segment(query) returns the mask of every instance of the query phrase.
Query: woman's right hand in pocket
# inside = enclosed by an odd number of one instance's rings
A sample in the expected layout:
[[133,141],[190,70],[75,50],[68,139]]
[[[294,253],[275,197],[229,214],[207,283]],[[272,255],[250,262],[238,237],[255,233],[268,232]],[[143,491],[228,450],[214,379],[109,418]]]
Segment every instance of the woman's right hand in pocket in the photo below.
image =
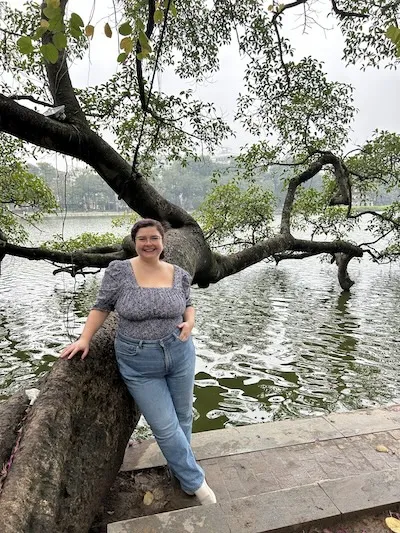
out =
[[60,358],[65,359],[72,359],[77,353],[82,352],[81,359],[85,359],[89,351],[90,343],[83,339],[78,339],[78,340],[64,348],[60,354]]

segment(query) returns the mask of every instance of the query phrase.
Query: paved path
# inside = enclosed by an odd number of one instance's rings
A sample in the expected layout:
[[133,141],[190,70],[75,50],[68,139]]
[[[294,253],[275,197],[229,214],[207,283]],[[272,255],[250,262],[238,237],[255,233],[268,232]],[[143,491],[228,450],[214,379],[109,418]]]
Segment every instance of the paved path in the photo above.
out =
[[[300,527],[335,519],[362,511],[387,507],[400,502],[400,405],[387,408],[336,414],[309,419],[289,420],[205,432],[193,435],[193,446],[196,456],[205,470],[208,482],[215,492],[219,502],[215,505],[193,507],[110,524],[107,533],[199,533],[249,533],[299,531]],[[127,450],[122,470],[127,471],[155,467],[166,463],[153,439]],[[380,444],[388,449],[388,453],[376,451]]]

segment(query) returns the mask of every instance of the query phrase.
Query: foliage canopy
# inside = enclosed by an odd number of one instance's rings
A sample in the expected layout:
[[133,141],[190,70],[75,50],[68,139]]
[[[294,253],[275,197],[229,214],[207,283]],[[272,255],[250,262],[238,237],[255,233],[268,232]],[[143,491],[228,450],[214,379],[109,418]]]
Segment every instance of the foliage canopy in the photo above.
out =
[[[315,247],[314,236],[327,234],[337,242],[347,238],[349,231],[367,216],[375,241],[357,244],[357,252],[349,245],[332,244],[330,251],[359,255],[366,251],[376,260],[396,258],[399,240],[398,177],[399,137],[396,133],[375,131],[365,144],[346,154],[355,112],[352,86],[331,79],[324,71],[324,65],[313,56],[300,57],[294,45],[302,32],[294,32],[292,22],[300,18],[304,33],[326,18],[342,35],[344,62],[362,67],[398,67],[400,34],[397,25],[400,1],[381,0],[373,5],[367,0],[295,0],[291,2],[248,0],[234,4],[229,0],[215,2],[187,0],[183,2],[119,0],[111,11],[98,11],[95,2],[90,16],[73,11],[68,0],[48,0],[43,5],[29,1],[22,10],[5,5],[0,31],[5,37],[0,47],[3,61],[13,82],[2,82],[2,104],[11,118],[28,111],[17,102],[28,101],[36,110],[51,109],[45,121],[39,113],[29,116],[31,126],[37,123],[39,134],[23,132],[16,122],[1,122],[1,130],[48,150],[69,154],[91,165],[131,208],[143,215],[156,216],[177,227],[194,224],[192,218],[151,191],[141,177],[157,175],[157,166],[187,162],[198,157],[201,150],[212,151],[232,134],[232,126],[218,114],[213,103],[203,102],[183,81],[203,82],[219,70],[221,48],[234,45],[244,64],[243,88],[238,96],[235,121],[255,137],[255,142],[245,147],[230,167],[231,182],[218,182],[199,210],[199,220],[217,245],[232,237],[234,242],[249,248],[272,237],[271,223],[273,200],[270,192],[261,189],[258,177],[276,167],[285,169],[283,185],[286,195],[282,210],[280,234],[290,254],[302,252],[300,242],[295,245],[290,231],[294,226],[310,228],[309,254],[320,253],[327,247]],[[118,70],[96,86],[72,87],[69,67],[85,58],[92,47],[100,46],[99,35],[105,36],[106,41],[118,40]],[[156,73],[174,72],[183,89],[170,95],[155,86]],[[374,195],[390,199],[390,206],[383,212],[359,213],[352,205],[373,199]],[[310,179],[323,174],[322,187],[310,188]],[[63,106],[64,119],[51,114],[53,106]],[[119,155],[103,139],[111,137]],[[250,239],[239,237],[247,232]]]

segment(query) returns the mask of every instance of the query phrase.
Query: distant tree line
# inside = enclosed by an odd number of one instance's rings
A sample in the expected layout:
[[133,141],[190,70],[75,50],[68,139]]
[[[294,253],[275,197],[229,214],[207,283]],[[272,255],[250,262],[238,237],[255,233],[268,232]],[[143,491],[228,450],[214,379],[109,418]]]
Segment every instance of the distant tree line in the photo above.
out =
[[[245,189],[249,184],[249,180],[256,184],[273,193],[277,209],[283,205],[285,191],[285,180],[288,170],[278,166],[271,166],[267,171],[253,172],[251,177],[247,176],[238,179],[240,172],[233,157],[215,161],[207,155],[196,160],[189,160],[183,167],[179,161],[171,164],[160,164],[153,171],[153,184],[159,192],[169,201],[189,211],[194,211],[200,206],[212,191],[216,184],[224,184],[236,179]],[[48,162],[40,162],[35,165],[29,164],[29,171],[42,178],[52,191],[60,207],[72,212],[105,211],[119,212],[127,209],[126,205],[108,186],[96,173],[88,168],[79,168],[66,171],[60,171]],[[366,196],[353,199],[355,204],[385,205],[394,201],[393,194],[378,189]],[[306,185],[319,191],[322,187],[322,177],[318,174]]]
[[121,211],[126,210],[126,204],[121,200],[119,200],[117,194],[100,178],[98,174],[87,168],[82,168],[65,171],[60,171],[52,165],[46,162],[41,162],[34,165],[29,165],[29,171],[34,174],[42,178],[52,191],[60,207],[72,212],[103,211]]

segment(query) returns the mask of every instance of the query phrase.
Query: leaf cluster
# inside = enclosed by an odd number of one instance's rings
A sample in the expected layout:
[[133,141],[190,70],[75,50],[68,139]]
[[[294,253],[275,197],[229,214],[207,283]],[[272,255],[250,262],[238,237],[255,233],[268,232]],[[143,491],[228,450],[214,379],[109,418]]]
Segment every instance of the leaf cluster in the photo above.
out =
[[261,240],[268,238],[272,232],[271,224],[274,216],[274,196],[272,192],[254,184],[244,189],[240,187],[236,179],[224,184],[216,184],[194,214],[210,242],[214,246],[237,246],[244,247],[252,245]]
[[113,233],[109,232],[103,234],[95,233],[85,232],[77,237],[66,239],[60,234],[55,235],[53,239],[47,241],[41,244],[41,248],[43,248],[65,252],[73,252],[77,250],[83,250],[91,248],[111,245],[115,245],[117,239]]
[[27,225],[37,223],[42,220],[44,215],[56,212],[58,205],[52,192],[43,179],[29,172],[24,162],[18,159],[17,154],[18,142],[3,133],[1,137],[3,150],[0,156],[0,228],[10,242],[19,243],[26,241],[28,237]]

